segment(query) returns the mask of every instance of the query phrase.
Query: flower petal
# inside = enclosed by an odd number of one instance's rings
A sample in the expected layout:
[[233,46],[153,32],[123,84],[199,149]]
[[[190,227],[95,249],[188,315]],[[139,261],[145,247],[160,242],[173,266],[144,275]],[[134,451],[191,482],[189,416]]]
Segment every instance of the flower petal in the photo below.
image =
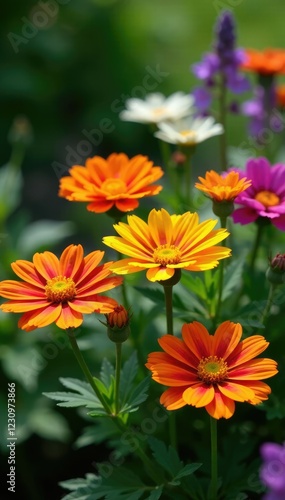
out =
[[199,382],[184,390],[183,394],[183,398],[186,403],[190,405],[194,406],[198,408],[208,405],[213,399],[215,395],[215,391],[213,385],[208,385],[202,382]]

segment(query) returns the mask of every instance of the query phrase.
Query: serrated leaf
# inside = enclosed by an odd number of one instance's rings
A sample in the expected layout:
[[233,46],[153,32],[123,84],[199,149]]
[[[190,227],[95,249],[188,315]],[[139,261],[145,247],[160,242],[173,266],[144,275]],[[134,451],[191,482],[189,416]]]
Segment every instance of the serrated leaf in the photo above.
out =
[[178,455],[175,449],[171,446],[167,447],[164,442],[152,436],[148,437],[148,441],[153,452],[153,455],[156,461],[170,474],[171,478],[174,478],[183,467],[184,465],[182,461],[180,460]]
[[135,350],[130,357],[125,363],[121,371],[120,386],[120,391],[121,401],[123,405],[127,399],[132,388],[133,383],[138,371],[138,366],[137,355]]
[[102,364],[100,372],[100,378],[103,383],[106,386],[104,387],[109,387],[111,383],[111,377],[115,375],[115,370],[113,366],[106,357],[105,359],[104,357]]
[[193,274],[189,273],[184,273],[181,279],[181,283],[190,291],[196,295],[204,300],[208,299],[207,298],[207,294],[203,280],[198,276],[193,276]]
[[190,475],[202,466],[202,464],[198,463],[192,463],[184,466],[175,476],[174,480],[177,480],[183,477]]
[[66,387],[78,392],[66,392],[60,391],[56,392],[42,393],[46,396],[56,401],[61,401],[56,405],[63,407],[74,407],[83,406],[87,408],[96,408],[96,411],[101,415],[105,415],[106,411],[88,383],[76,379],[68,378],[60,378],[61,383]]
[[127,412],[135,411],[141,403],[145,401],[147,399],[148,395],[147,391],[148,391],[149,386],[150,382],[150,376],[147,376],[146,378],[142,380],[139,384],[135,386],[133,390],[130,394],[124,406],[123,406],[121,411]]

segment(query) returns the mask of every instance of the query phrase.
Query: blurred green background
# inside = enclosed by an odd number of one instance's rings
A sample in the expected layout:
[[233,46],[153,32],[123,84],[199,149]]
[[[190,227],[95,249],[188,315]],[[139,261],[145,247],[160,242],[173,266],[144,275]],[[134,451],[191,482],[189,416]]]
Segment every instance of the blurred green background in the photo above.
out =
[[[2,164],[8,163],[11,152],[11,126],[16,116],[25,116],[31,124],[32,138],[25,154],[22,168],[23,180],[18,186],[18,200],[11,209],[1,230],[3,245],[1,249],[1,280],[12,277],[8,263],[16,258],[31,258],[33,251],[47,249],[58,251],[69,243],[85,243],[88,250],[102,248],[101,236],[112,230],[110,219],[105,215],[99,216],[86,212],[84,204],[71,203],[57,196],[59,178],[74,163],[84,164],[86,158],[97,154],[106,156],[113,152],[124,152],[130,155],[146,154],[159,165],[160,159],[158,145],[145,126],[120,121],[119,114],[127,97],[143,97],[149,90],[168,94],[181,90],[188,93],[198,83],[189,70],[191,64],[200,60],[202,54],[211,48],[215,20],[224,7],[233,10],[237,25],[238,46],[258,48],[285,47],[284,28],[285,4],[283,0],[239,0],[195,2],[188,0],[57,0],[40,2],[13,0],[2,7],[1,26],[0,97],[1,101],[0,134]],[[6,429],[7,381],[16,380],[18,426],[21,437],[17,450],[17,490],[22,492],[22,498],[31,500],[61,498],[62,490],[57,487],[57,481],[83,475],[91,469],[92,461],[102,460],[107,453],[102,447],[102,456],[90,448],[75,450],[71,444],[80,433],[82,421],[74,411],[54,412],[54,405],[39,397],[43,391],[58,389],[57,376],[80,376],[71,353],[66,351],[64,337],[59,333],[17,332],[16,318],[1,314],[1,355],[2,361],[1,430]],[[217,167],[219,160],[217,142],[213,137],[194,155],[198,171]],[[245,118],[234,115],[229,120],[231,145],[237,146],[247,138]],[[102,332],[95,341],[86,339],[85,349],[96,346],[96,353],[90,357],[95,366],[107,351]],[[74,222],[52,229],[41,239],[40,225],[28,230],[28,225],[42,219]],[[150,200],[144,206],[158,206],[159,200]],[[4,194],[2,185],[2,196],[12,197],[13,187]],[[12,244],[9,252],[5,246],[6,235]],[[92,134],[92,148],[85,143]],[[7,466],[7,458],[3,456],[3,471]],[[24,366],[24,372],[19,374],[18,366]],[[87,330],[94,325],[87,322]]]

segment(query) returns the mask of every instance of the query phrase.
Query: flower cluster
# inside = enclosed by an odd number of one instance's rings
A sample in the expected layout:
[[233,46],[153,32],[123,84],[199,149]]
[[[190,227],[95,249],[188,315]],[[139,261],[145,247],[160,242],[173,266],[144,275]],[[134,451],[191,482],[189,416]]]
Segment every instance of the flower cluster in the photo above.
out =
[[240,67],[246,58],[243,50],[235,48],[235,44],[236,40],[234,20],[232,15],[229,11],[225,11],[220,16],[217,23],[215,33],[216,39],[213,47],[213,51],[205,54],[201,62],[192,65],[192,71],[197,78],[203,81],[203,87],[196,89],[194,93],[195,99],[195,104],[201,114],[208,113],[210,108],[214,91],[221,83],[232,92],[238,94],[246,91],[250,88],[248,80],[240,71]]

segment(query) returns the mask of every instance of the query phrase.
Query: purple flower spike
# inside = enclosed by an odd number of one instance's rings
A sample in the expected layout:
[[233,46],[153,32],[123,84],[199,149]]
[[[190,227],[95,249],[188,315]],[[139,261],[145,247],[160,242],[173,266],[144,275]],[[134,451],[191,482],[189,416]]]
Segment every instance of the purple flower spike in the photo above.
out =
[[[239,94],[249,90],[250,86],[249,82],[245,76],[239,71],[240,65],[245,61],[246,57],[245,52],[241,49],[235,48],[236,37],[235,32],[235,25],[233,16],[229,11],[224,11],[218,19],[215,31],[215,40],[213,44],[213,52],[209,52],[203,55],[202,61],[192,65],[192,71],[197,78],[203,81],[204,85],[201,89],[201,97],[203,91],[211,92],[215,91],[215,87],[223,85],[229,89],[232,93]],[[198,94],[197,102],[198,111],[204,114],[210,110],[205,107],[206,98],[202,104],[200,104],[202,100]],[[209,99],[209,107],[212,100]]]
[[222,61],[226,61],[231,58],[234,48],[235,44],[235,27],[234,20],[232,14],[228,11],[224,11],[220,16],[217,23],[216,30],[217,37],[217,41],[214,47],[218,55]]

